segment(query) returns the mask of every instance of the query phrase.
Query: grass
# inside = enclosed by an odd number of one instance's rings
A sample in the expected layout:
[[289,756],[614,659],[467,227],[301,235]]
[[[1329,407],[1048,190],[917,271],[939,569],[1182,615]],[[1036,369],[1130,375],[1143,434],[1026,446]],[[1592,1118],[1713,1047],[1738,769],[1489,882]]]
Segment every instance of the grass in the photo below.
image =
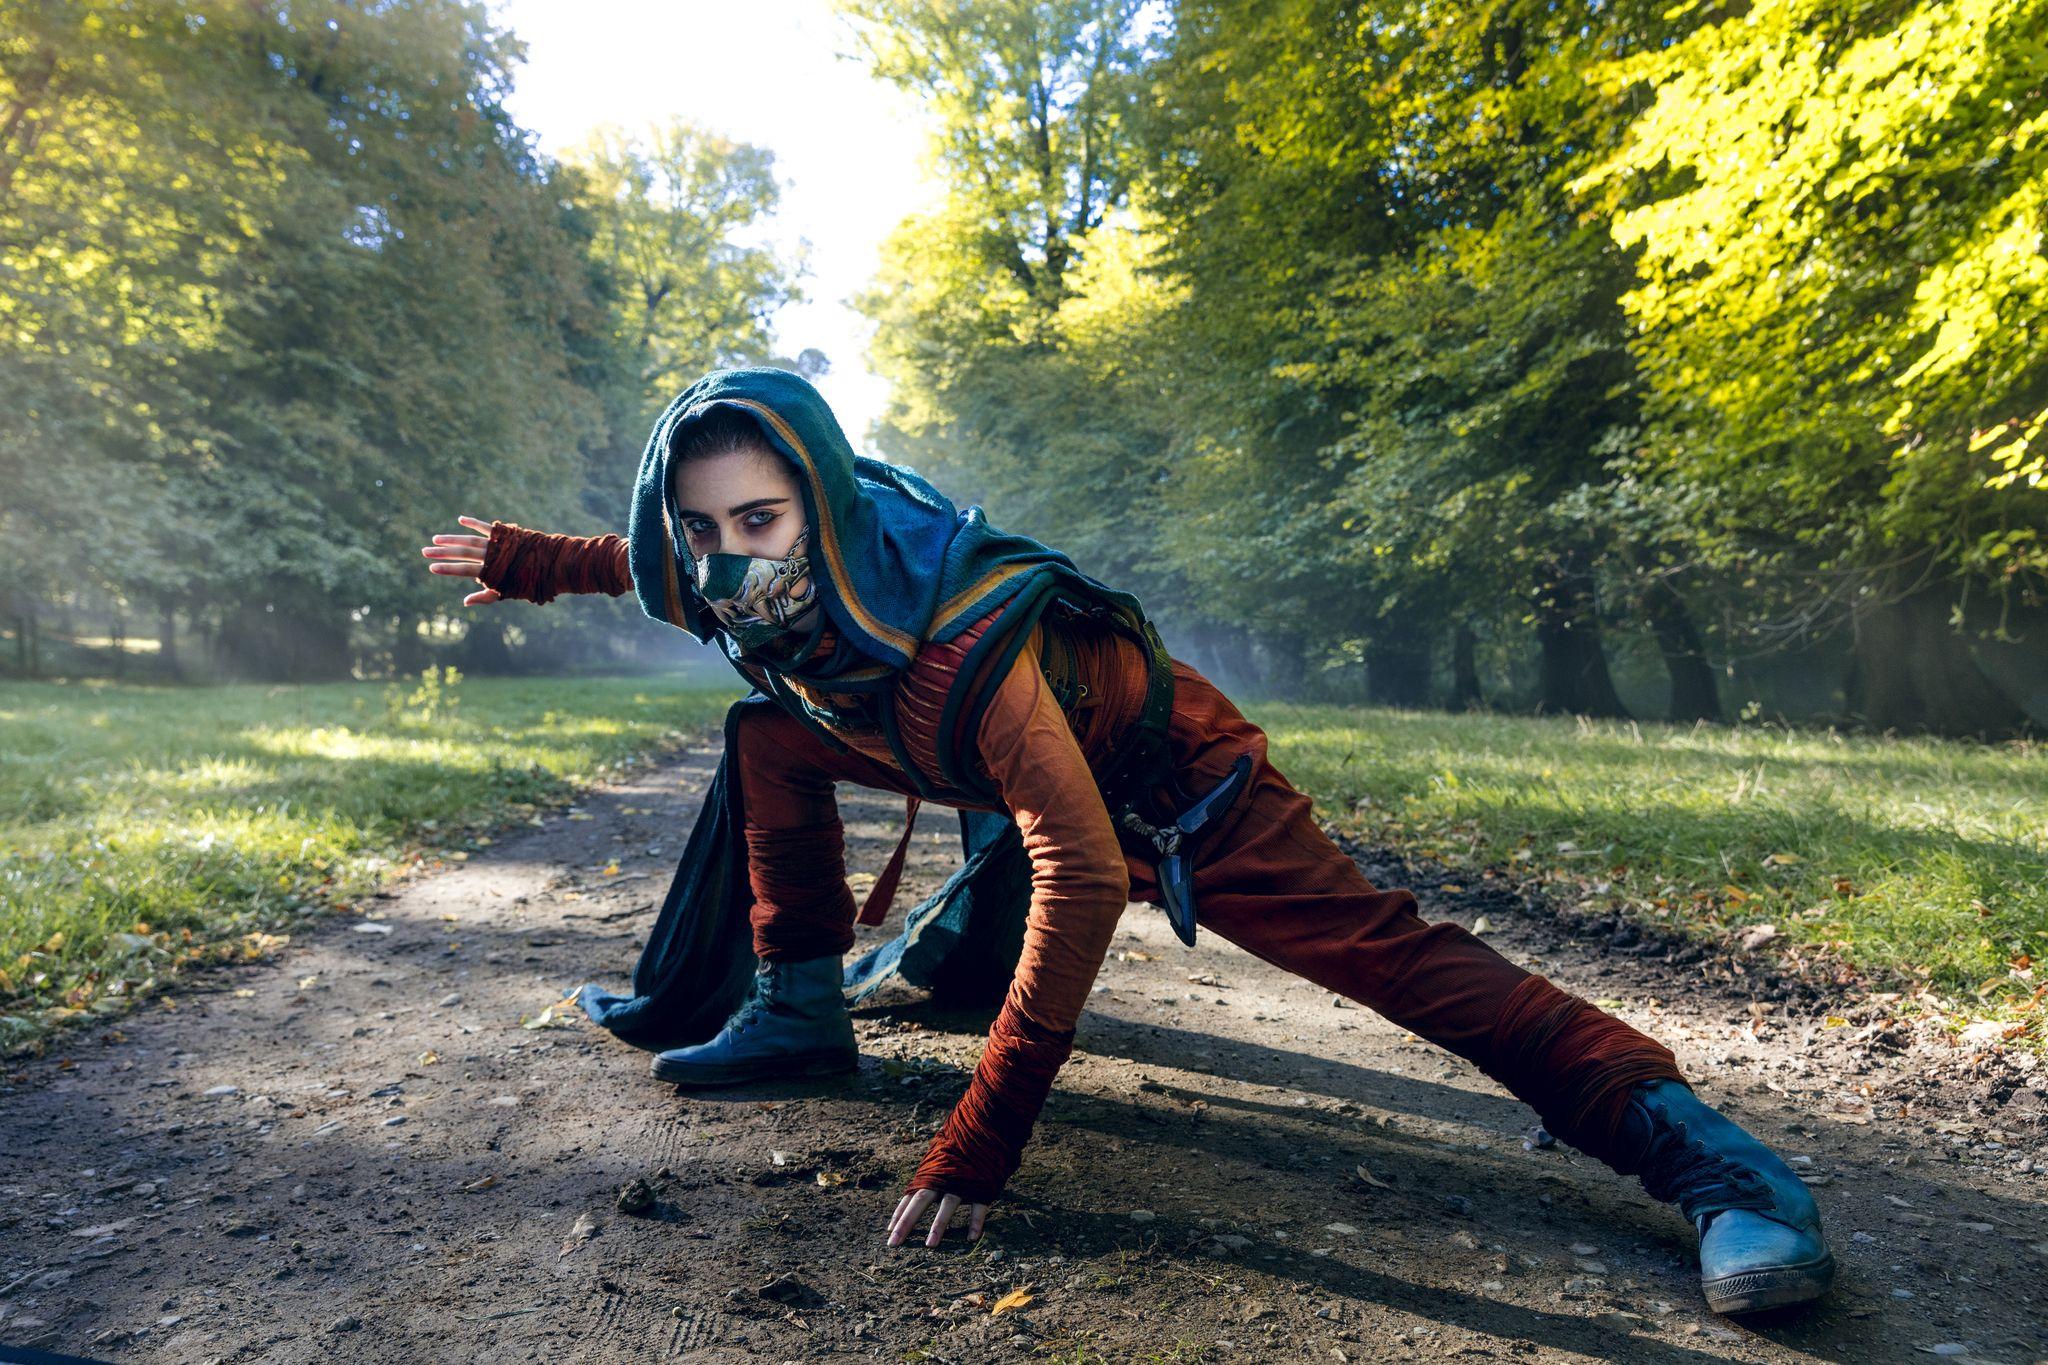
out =
[[198,963],[258,956],[307,910],[347,903],[424,857],[463,858],[488,828],[529,817],[618,764],[717,721],[734,690],[658,679],[470,680],[433,671],[402,684],[172,688],[89,683],[0,685],[0,1052],[35,1043],[67,1020],[118,1012],[137,998],[163,992],[179,970]]
[[[2033,959],[2048,959],[2048,752],[2035,745],[1984,746],[1754,727],[1696,728],[1264,703],[1247,709],[1271,736],[1273,761],[1347,831],[1473,875],[1489,869],[1543,885],[1578,905],[1708,937],[1768,922],[1796,966],[1856,974],[1865,989],[1897,990],[1906,1006],[2021,1028],[2038,1018],[2043,991]],[[173,688],[107,684],[0,684],[0,1050],[33,1043],[67,1020],[117,1012],[195,963],[261,955],[301,913],[354,899],[424,857],[462,858],[489,827],[530,816],[616,765],[718,720],[733,689],[654,678],[451,681],[444,673],[399,685]]]
[[2037,744],[1992,746],[1763,727],[1689,727],[1270,704],[1247,709],[1270,735],[1272,760],[1348,832],[1475,874],[1488,867],[1544,885],[1587,910],[1615,910],[1656,926],[1711,937],[1768,922],[1795,967],[1857,977],[1865,990],[1897,990],[1905,1004],[1967,1019],[1997,1020],[2041,1043],[2038,1015],[2048,977],[2034,963],[2048,958],[2048,750]]

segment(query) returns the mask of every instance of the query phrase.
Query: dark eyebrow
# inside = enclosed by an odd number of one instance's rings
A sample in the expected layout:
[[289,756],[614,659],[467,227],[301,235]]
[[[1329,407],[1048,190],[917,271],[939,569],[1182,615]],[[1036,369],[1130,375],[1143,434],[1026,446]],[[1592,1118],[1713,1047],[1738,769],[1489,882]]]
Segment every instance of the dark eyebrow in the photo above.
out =
[[[737,517],[747,512],[765,507],[782,505],[790,500],[786,497],[758,499],[729,508],[729,516]],[[707,517],[707,514],[688,508],[678,508],[678,517]]]

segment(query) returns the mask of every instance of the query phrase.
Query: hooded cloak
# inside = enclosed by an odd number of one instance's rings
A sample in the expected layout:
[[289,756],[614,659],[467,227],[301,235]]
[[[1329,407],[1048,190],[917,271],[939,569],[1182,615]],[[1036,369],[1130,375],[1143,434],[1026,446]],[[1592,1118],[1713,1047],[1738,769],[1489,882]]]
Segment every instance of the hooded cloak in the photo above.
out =
[[[1111,610],[1139,628],[1145,620],[1138,600],[1082,573],[1067,556],[1027,536],[999,531],[976,506],[961,510],[914,471],[855,454],[824,398],[801,375],[768,366],[714,370],[677,396],[656,422],[641,460],[629,517],[628,556],[635,593],[645,614],[719,646],[738,670],[740,652],[677,561],[671,456],[693,421],[722,406],[752,415],[767,445],[795,468],[812,538],[809,559],[823,613],[811,636],[829,619],[839,637],[827,663],[815,674],[810,643],[775,671],[842,692],[887,691],[925,643],[946,643],[997,608],[1012,603],[1004,636],[1017,641],[1053,597]],[[728,711],[723,755],[626,996],[584,986],[580,999],[590,1017],[629,1043],[659,1051],[712,1037],[744,997],[753,968],[742,790],[731,768],[736,724],[748,706],[779,705],[837,744],[822,716],[772,675],[769,695],[756,691]],[[962,864],[934,894],[907,913],[902,933],[847,965],[844,985],[855,1000],[896,976],[962,1004],[998,1004],[1017,963],[1030,896],[1030,865],[1019,832],[1006,811],[961,810]],[[747,661],[775,669],[775,660],[752,654]]]

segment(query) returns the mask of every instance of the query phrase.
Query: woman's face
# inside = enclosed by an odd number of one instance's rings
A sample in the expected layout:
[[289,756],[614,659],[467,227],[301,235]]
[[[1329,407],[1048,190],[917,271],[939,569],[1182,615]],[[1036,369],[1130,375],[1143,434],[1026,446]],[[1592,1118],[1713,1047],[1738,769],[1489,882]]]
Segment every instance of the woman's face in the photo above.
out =
[[692,555],[700,559],[715,552],[771,559],[783,558],[807,524],[794,469],[770,451],[735,450],[679,463],[674,474],[674,489],[684,539]]

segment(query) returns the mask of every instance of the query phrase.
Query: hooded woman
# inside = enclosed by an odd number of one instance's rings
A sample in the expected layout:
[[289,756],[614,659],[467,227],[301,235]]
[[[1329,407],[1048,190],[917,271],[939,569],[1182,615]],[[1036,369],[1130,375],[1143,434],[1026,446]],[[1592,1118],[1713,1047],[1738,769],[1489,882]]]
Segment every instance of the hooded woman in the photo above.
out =
[[[647,615],[717,644],[754,691],[727,716],[725,754],[627,997],[584,988],[585,1010],[623,1039],[655,1050],[654,1075],[686,1087],[852,1070],[858,1056],[846,1003],[888,975],[1000,1005],[969,1087],[930,1146],[886,1225],[893,1246],[933,1213],[925,1241],[935,1246],[964,1205],[971,1239],[1016,1168],[1127,902],[1160,904],[1188,943],[1199,925],[1464,1057],[1537,1110],[1551,1132],[1680,1207],[1699,1233],[1703,1290],[1716,1312],[1739,1313],[1817,1298],[1834,1271],[1809,1192],[1775,1153],[1696,1096],[1665,1046],[1501,955],[1456,924],[1423,922],[1410,891],[1377,889],[1314,822],[1310,802],[1269,763],[1265,736],[1195,669],[1168,655],[1136,599],[1093,580],[1060,553],[955,506],[913,472],[855,455],[823,399],[803,377],[776,368],[715,370],[677,397],[655,426],[640,467],[626,538],[557,536],[473,518],[423,551],[433,571],[481,581],[464,602],[546,601],[560,592],[635,593]],[[858,913],[847,885],[834,784],[846,781],[960,809],[965,865],[911,914],[899,940],[844,968],[855,922],[880,923],[902,864],[901,844]]]

